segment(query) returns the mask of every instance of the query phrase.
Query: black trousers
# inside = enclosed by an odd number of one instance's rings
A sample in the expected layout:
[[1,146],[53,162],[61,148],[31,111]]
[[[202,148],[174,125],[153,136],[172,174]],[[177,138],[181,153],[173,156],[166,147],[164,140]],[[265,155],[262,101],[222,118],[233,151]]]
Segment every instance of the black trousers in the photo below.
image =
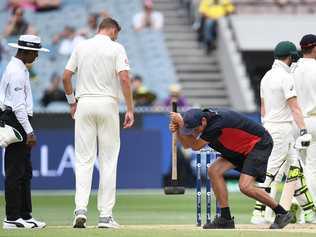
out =
[[23,142],[14,143],[10,144],[5,150],[5,192],[6,210],[6,214],[7,220],[15,220],[19,218],[27,219],[31,218],[32,207],[31,198],[31,183],[32,173],[31,154],[31,150],[26,144],[26,134],[23,128],[16,118],[15,114],[13,112],[9,112],[5,111],[7,112],[2,112],[1,117],[5,122],[7,124],[15,128],[20,132],[23,137]]

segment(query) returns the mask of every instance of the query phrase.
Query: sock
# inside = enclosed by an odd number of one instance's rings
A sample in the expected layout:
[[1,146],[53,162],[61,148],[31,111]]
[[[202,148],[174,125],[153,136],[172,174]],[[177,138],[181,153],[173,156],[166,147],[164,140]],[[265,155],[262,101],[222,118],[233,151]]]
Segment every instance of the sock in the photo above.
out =
[[224,207],[226,208],[221,208],[221,217],[226,219],[228,220],[232,219],[231,218],[230,208],[228,207]]
[[286,214],[287,212],[282,206],[278,204],[273,210],[275,213],[276,214]]

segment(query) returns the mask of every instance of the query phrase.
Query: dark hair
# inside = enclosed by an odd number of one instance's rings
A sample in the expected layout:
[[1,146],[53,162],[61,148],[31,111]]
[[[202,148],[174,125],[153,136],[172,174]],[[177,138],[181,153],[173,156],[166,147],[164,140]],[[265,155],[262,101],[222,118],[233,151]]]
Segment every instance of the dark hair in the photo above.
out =
[[316,48],[316,45],[314,45],[314,46],[306,48],[303,47],[301,51],[303,54],[310,54],[314,48],[315,46]]
[[143,80],[141,76],[140,75],[136,75],[132,78],[135,80],[142,82]]
[[99,31],[103,29],[105,29],[116,28],[119,32],[121,29],[121,28],[118,22],[115,20],[111,18],[106,18],[102,20],[100,24],[98,29]]

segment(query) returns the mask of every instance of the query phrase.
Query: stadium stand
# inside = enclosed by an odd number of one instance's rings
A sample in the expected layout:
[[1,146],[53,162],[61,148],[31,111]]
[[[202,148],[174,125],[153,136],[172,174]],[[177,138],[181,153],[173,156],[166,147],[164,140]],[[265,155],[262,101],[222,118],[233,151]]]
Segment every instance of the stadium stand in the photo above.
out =
[[225,85],[223,81],[221,69],[217,58],[216,53],[207,56],[196,40],[195,33],[192,28],[185,9],[178,1],[158,0],[155,3],[156,9],[162,12],[165,16],[166,21],[164,30],[167,45],[171,56],[174,62],[178,79],[183,88],[183,93],[188,99],[189,103],[193,105],[211,106],[231,106],[231,104]]
[[306,14],[315,13],[316,0],[232,0],[236,6],[238,14],[250,14],[248,13],[265,14]]
[[226,25],[228,25],[233,36],[232,39],[236,45],[240,54],[254,93],[257,104],[259,103],[259,88],[260,82],[264,74],[271,66],[273,62],[273,49],[278,42],[284,40],[289,40],[295,43],[299,47],[299,39],[305,34],[313,33],[316,25],[314,21],[316,10],[316,0],[291,0],[285,1],[263,0],[259,1],[249,0],[234,0],[237,10],[235,15],[230,16],[226,21]]
[[[275,45],[281,40],[290,40],[297,43],[300,37],[307,33],[311,33],[315,27],[313,19],[316,11],[316,0],[230,0],[236,7],[235,13],[218,21],[218,38],[217,42],[218,46],[217,53],[217,61],[220,68],[222,78],[232,107],[239,110],[246,111],[254,111],[256,106],[255,102],[259,103],[259,84],[263,75],[269,68],[273,61],[273,56],[272,52]],[[179,0],[189,11],[188,17],[193,27],[200,22],[198,11],[199,0]],[[293,17],[293,15],[299,15],[299,17]]]
[[[41,56],[41,59],[34,66],[33,70],[35,74],[32,81],[36,112],[47,111],[67,111],[67,107],[59,103],[43,108],[40,103],[43,92],[49,84],[49,79],[54,72],[62,73],[67,60],[67,56],[59,55],[56,51],[56,47],[52,43],[52,38],[67,25],[79,30],[86,26],[87,17],[92,13],[106,11],[120,22],[123,28],[119,40],[126,47],[132,69],[132,73],[141,75],[144,79],[144,85],[154,91],[160,101],[167,97],[169,84],[179,82],[183,89],[183,94],[191,105],[232,107],[242,111],[255,111],[254,99],[258,96],[256,90],[260,73],[253,71],[258,69],[249,68],[249,62],[253,61],[253,57],[249,57],[249,52],[258,51],[271,51],[275,41],[275,29],[279,29],[293,14],[300,14],[300,18],[295,19],[295,22],[302,25],[296,28],[301,29],[298,34],[304,33],[309,26],[310,19],[316,8],[316,0],[290,0],[286,1],[268,0],[232,0],[236,7],[236,14],[219,21],[218,28],[218,48],[207,56],[196,40],[196,32],[192,29],[192,25],[196,19],[196,0],[179,0],[175,1],[161,0],[154,0],[154,8],[164,14],[165,24],[163,32],[146,29],[140,32],[134,32],[132,25],[132,16],[143,8],[141,0],[130,1],[120,0],[113,1],[97,0],[63,0],[61,9],[40,13],[25,10],[25,18],[34,25],[46,46],[56,53]],[[1,1],[0,28],[1,33],[10,15],[9,11],[5,9],[5,1]],[[264,38],[258,39],[260,32],[250,34],[247,29],[261,29],[253,24],[271,24],[270,31],[265,30]],[[2,54],[2,66],[15,51],[9,50],[9,54]],[[295,39],[284,33],[284,37],[296,41],[301,35],[297,35]],[[255,97],[250,88],[250,82],[255,92]],[[9,38],[5,41],[15,41],[15,38]],[[267,60],[260,60],[268,65]],[[185,7],[190,9],[189,15]]]
[[[119,36],[119,40],[126,48],[132,69],[132,73],[141,75],[144,79],[144,83],[148,88],[152,88],[161,100],[168,96],[168,89],[169,85],[176,82],[176,77],[174,67],[164,42],[164,33],[147,30],[140,32],[134,32],[131,24],[133,15],[142,8],[142,2],[139,0],[135,1],[115,0],[117,1],[91,0],[63,0],[63,4],[59,10],[40,13],[29,11],[24,12],[26,19],[34,24],[46,47],[54,50],[52,43],[53,36],[59,32],[67,25],[69,25],[77,29],[84,27],[89,13],[99,12],[104,10],[119,21],[123,29]],[[68,57],[57,54],[41,55],[41,59],[34,66],[34,72],[36,72],[36,77],[32,80],[33,94],[35,102],[35,112],[50,111],[68,111],[67,107],[59,103],[51,105],[44,109],[40,104],[40,99],[44,90],[48,86],[50,77],[53,72],[62,73]],[[0,32],[2,32],[5,24],[9,16],[8,10],[2,10],[0,19],[2,23],[0,26]],[[14,41],[14,38],[10,38],[6,41]],[[10,50],[11,56],[15,51]]]

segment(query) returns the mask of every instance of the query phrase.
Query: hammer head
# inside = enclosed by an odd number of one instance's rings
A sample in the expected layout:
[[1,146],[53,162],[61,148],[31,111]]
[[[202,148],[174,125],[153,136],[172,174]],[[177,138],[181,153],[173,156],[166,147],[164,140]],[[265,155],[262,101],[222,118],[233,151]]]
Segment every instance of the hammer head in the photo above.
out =
[[185,188],[182,186],[166,186],[164,189],[164,193],[167,195],[181,195],[185,193]]

